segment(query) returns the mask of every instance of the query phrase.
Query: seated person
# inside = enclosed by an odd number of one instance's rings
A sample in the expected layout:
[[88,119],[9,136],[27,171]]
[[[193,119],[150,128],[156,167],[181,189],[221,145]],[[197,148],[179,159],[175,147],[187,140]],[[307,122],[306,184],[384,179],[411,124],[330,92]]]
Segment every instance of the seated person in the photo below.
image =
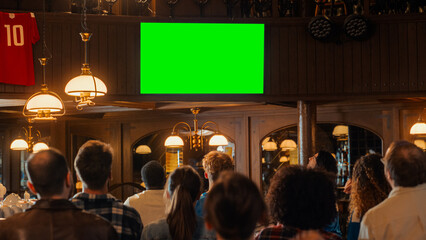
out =
[[0,240],[27,240],[48,239],[57,240],[61,239],[76,240],[113,240],[117,239],[117,234],[111,224],[102,218],[93,214],[87,213],[76,207],[68,200],[71,194],[73,187],[73,181],[64,156],[59,151],[52,149],[47,150],[43,150],[31,155],[26,162],[25,167],[28,178],[27,184],[29,188],[39,199],[34,206],[22,213],[17,214],[8,218],[4,221],[0,221]]
[[271,181],[270,187],[266,199],[272,220],[277,223],[275,226],[265,228],[258,234],[256,239],[262,240],[267,239],[285,239],[294,237],[299,233],[305,230],[317,230],[325,240],[330,240],[341,239],[341,237],[331,232],[324,231],[323,228],[333,220],[337,214],[336,207],[334,186],[335,186],[328,173],[322,170],[310,169],[300,166],[290,166],[282,168],[276,172]]
[[209,182],[209,191],[203,193],[198,201],[197,201],[195,209],[197,215],[203,218],[204,214],[204,202],[207,195],[222,171],[229,170],[234,170],[234,164],[232,158],[227,154],[222,152],[216,151],[212,151],[205,155],[202,161],[203,167],[205,172],[204,176]]
[[185,165],[173,171],[169,176],[164,194],[167,200],[166,207],[166,218],[150,224],[143,229],[141,240],[174,240],[207,239],[205,240],[216,239],[214,235],[206,230],[204,226],[204,220],[195,214],[194,206],[201,193],[202,185],[202,180],[197,171],[188,165]]
[[243,175],[237,173],[225,172],[221,174],[220,179],[210,191],[205,203],[205,213],[206,227],[209,229],[214,229],[218,240],[224,239],[231,240],[246,240],[253,239],[253,233],[257,223],[266,217],[266,207],[262,197],[256,185],[249,179]]
[[163,201],[163,197],[165,180],[165,173],[164,169],[158,161],[153,160],[147,163],[142,167],[141,172],[142,181],[145,183],[146,190],[142,192],[129,197],[123,204],[135,208],[140,214],[143,225],[147,225],[160,219],[165,218],[165,205]]
[[381,156],[377,154],[369,154],[357,160],[353,170],[351,185],[351,193],[349,209],[350,209],[350,213],[347,236],[347,240],[357,240],[359,235],[360,223],[365,213],[371,208],[382,202],[388,195],[390,191],[390,187],[386,180],[384,173],[384,166],[381,160]]

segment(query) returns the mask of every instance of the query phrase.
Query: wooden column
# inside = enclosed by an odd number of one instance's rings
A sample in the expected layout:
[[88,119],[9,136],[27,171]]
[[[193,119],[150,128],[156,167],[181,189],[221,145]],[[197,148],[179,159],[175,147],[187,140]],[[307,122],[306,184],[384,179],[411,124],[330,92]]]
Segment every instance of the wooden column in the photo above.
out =
[[297,101],[298,113],[298,157],[300,165],[305,165],[308,163],[308,159],[315,153],[315,140],[316,118],[316,104],[303,101]]

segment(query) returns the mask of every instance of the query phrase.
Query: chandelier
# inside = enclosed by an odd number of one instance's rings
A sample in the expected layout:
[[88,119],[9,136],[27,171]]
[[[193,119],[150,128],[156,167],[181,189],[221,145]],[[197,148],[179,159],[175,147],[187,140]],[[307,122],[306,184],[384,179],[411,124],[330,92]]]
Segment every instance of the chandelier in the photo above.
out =
[[422,110],[417,121],[410,129],[410,134],[413,135],[425,135],[426,133],[426,123],[423,121],[422,116],[423,110]]
[[24,138],[20,136],[11,143],[10,148],[12,150],[26,150],[29,152],[33,152],[35,153],[41,150],[44,150],[49,148],[47,144],[43,142],[40,141],[41,137],[41,135],[40,131],[36,130],[32,133],[32,127],[33,126],[29,125],[27,130],[24,126],[22,129],[24,133],[25,137],[25,140]]
[[82,17],[83,20],[82,25],[84,32],[80,33],[80,35],[84,44],[84,62],[81,69],[82,71],[80,75],[70,80],[65,87],[65,91],[67,95],[74,96],[77,103],[76,109],[82,110],[83,106],[92,106],[96,104],[92,100],[99,96],[104,96],[107,92],[107,88],[103,81],[96,77],[91,73],[89,64],[88,63],[88,43],[92,35],[88,30],[86,20],[86,10],[87,12],[86,4],[86,0],[84,0],[83,12]]
[[212,121],[208,121],[203,124],[199,130],[198,125],[198,121],[196,117],[200,110],[199,108],[191,108],[191,111],[194,116],[193,123],[193,131],[189,124],[185,122],[179,122],[174,125],[171,135],[167,138],[165,142],[165,146],[169,148],[179,148],[184,146],[184,140],[179,136],[178,126],[182,127],[184,130],[189,131],[188,140],[190,149],[194,149],[194,150],[198,151],[198,149],[203,149],[204,141],[206,141],[206,137],[203,133],[207,130],[211,130],[208,125],[214,125],[217,130],[208,142],[209,146],[224,146],[228,145],[228,141],[225,136],[219,133],[219,128],[217,124]]

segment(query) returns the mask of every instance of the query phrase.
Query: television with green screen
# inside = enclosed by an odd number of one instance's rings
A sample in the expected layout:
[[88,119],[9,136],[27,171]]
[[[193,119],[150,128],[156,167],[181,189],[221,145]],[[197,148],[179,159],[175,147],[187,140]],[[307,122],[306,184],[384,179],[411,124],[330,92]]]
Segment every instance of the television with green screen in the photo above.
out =
[[164,23],[142,22],[140,26],[140,94],[263,94],[264,88],[264,24],[206,23]]

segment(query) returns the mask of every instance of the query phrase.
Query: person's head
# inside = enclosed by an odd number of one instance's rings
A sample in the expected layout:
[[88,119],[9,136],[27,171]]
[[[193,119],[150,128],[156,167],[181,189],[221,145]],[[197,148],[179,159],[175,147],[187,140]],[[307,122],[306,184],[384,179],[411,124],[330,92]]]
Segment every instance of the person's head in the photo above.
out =
[[158,161],[152,160],[144,165],[141,170],[141,177],[143,182],[144,182],[147,189],[163,189],[165,182],[165,173],[164,169],[160,163]]
[[112,155],[112,148],[107,144],[97,140],[91,140],[83,144],[79,150],[75,159],[74,165],[77,173],[79,177],[83,184],[83,188],[87,188],[93,190],[99,190],[103,189],[106,185],[107,181],[110,177],[111,173]]
[[224,239],[230,240],[235,239],[244,240],[249,238],[253,233],[257,222],[261,221],[266,215],[266,207],[262,197],[256,185],[249,179],[243,175],[228,171],[222,173],[214,187],[210,190],[205,202],[205,215],[206,225],[212,228]]
[[228,154],[222,152],[216,151],[212,151],[205,155],[202,161],[203,167],[205,171],[206,175],[206,179],[207,178],[213,182],[217,181],[216,180],[219,176],[222,171],[228,170],[232,170],[234,169],[234,165],[233,160]]
[[384,175],[384,166],[381,160],[381,156],[378,154],[369,154],[358,159],[353,169],[352,180],[351,195],[350,210],[357,213],[358,217],[362,217],[368,210],[386,199],[390,191],[390,187]]
[[426,182],[426,156],[424,152],[418,147],[412,143],[405,141],[396,141],[391,144],[386,153],[383,159],[385,167],[385,174],[388,180],[392,187],[413,187]]
[[336,208],[335,201],[334,184],[329,175],[332,174],[320,169],[311,169],[300,166],[290,166],[282,168],[276,172],[271,181],[270,187],[266,199],[267,203],[269,207],[270,215],[273,221],[292,227],[299,228],[303,230],[312,229],[321,229],[333,221],[337,213]]
[[335,158],[334,158],[332,154],[326,151],[319,151],[319,152],[309,159],[308,167],[311,168],[321,168],[325,170],[334,174],[337,174],[337,162]]
[[192,236],[196,228],[196,217],[194,207],[195,202],[199,199],[202,187],[202,179],[196,170],[189,166],[182,166],[173,171],[168,178],[167,184],[166,194],[170,199],[170,203],[168,204],[167,215],[167,221],[171,235],[174,240],[181,240],[192,239]]
[[57,197],[63,194],[63,198],[67,198],[71,190],[72,182],[65,157],[57,150],[51,148],[49,149],[40,151],[31,155],[26,162],[26,171],[28,178],[27,184],[30,190],[41,198],[48,198]]

